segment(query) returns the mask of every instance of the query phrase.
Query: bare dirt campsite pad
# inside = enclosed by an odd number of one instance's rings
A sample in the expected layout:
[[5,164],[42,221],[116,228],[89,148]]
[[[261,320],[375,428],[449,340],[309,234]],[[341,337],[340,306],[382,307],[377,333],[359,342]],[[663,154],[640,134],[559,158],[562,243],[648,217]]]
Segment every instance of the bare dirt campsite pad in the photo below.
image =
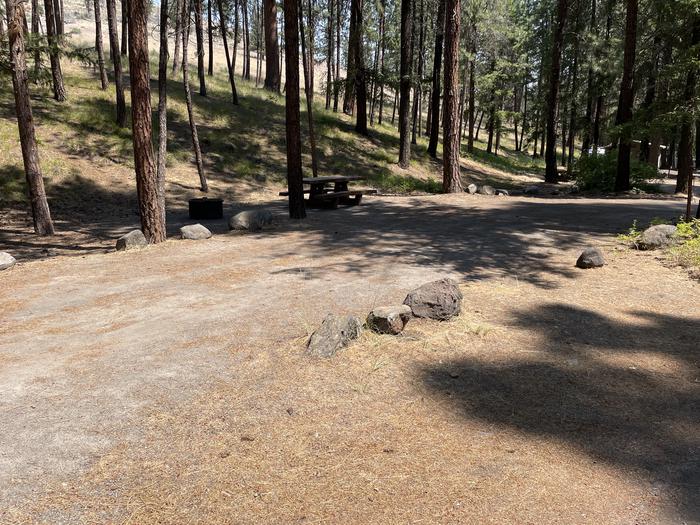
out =
[[[0,522],[9,523],[693,523],[700,519],[698,462],[700,377],[697,338],[700,314],[677,308],[697,301],[698,286],[682,272],[662,266],[652,255],[617,248],[613,234],[620,224],[675,212],[678,204],[661,201],[563,201],[462,195],[400,199],[376,198],[357,208],[312,213],[306,223],[248,236],[219,235],[202,242],[172,241],[141,251],[54,258],[19,265],[1,275],[3,314],[0,323]],[[399,302],[412,287],[445,275],[462,281],[463,316],[445,323],[411,320],[401,337],[367,334],[329,361],[310,359],[302,351],[307,336],[327,312],[365,314],[374,306]],[[583,271],[572,267],[582,247],[592,242],[604,248],[609,263],[603,269]]]

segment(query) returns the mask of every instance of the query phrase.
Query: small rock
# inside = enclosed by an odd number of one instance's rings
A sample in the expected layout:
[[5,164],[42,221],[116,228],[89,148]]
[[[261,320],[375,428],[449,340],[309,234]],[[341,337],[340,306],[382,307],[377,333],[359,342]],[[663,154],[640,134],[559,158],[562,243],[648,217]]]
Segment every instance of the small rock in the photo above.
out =
[[478,192],[478,188],[477,185],[472,183],[467,186],[466,191],[470,194],[475,194]]
[[592,247],[587,247],[581,254],[576,262],[576,266],[583,269],[598,268],[604,266],[606,263],[604,257],[602,253],[598,248]]
[[7,252],[0,252],[0,271],[10,268],[16,264],[16,259]]
[[496,190],[495,194],[498,196],[509,196],[509,191],[504,189],[496,189]]
[[456,282],[451,279],[444,279],[425,284],[409,293],[403,303],[410,307],[414,316],[439,320],[447,320],[455,316],[459,315],[461,308],[462,294]]
[[256,232],[262,230],[264,227],[273,225],[274,217],[270,211],[264,210],[249,210],[238,213],[229,220],[229,230],[246,230]]
[[181,237],[182,239],[197,240],[209,239],[212,235],[211,231],[207,228],[200,224],[194,224],[192,225],[187,225],[180,228]]
[[307,345],[307,354],[316,357],[329,358],[336,354],[339,350],[348,345],[350,341],[357,338],[361,334],[362,328],[360,321],[355,316],[336,316],[330,313],[326,317],[319,328],[311,335]]
[[117,239],[116,246],[116,250],[118,251],[134,249],[138,248],[142,248],[148,245],[148,242],[141,230],[132,230],[132,231],[124,235]]
[[483,186],[479,187],[478,192],[479,194],[492,196],[496,194],[496,190],[491,186],[487,185],[481,185]]
[[679,242],[675,235],[677,229],[675,225],[660,224],[662,225],[655,225],[648,228],[643,232],[640,238],[639,245],[640,249],[646,249],[666,248]]
[[403,304],[398,306],[378,307],[373,309],[367,317],[367,327],[372,330],[379,333],[396,335],[402,332],[405,326],[412,316],[411,308],[407,305]]
[[540,190],[538,186],[527,186],[522,192],[526,195],[536,195],[540,193]]

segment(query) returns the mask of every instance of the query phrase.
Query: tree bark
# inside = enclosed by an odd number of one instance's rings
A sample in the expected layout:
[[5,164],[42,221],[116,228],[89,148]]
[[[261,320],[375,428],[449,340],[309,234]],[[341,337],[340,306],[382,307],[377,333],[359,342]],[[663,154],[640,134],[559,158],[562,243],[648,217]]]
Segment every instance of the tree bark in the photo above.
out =
[[[200,182],[200,188],[202,192],[208,192],[208,184],[204,172],[201,150],[198,138],[198,133],[194,115],[189,77],[188,46],[191,22],[190,16],[193,6],[190,0],[183,0],[183,20],[182,47],[183,55],[182,59],[183,79],[188,116],[191,134],[191,138]],[[199,0],[191,0],[196,3]]]
[[302,57],[302,61],[304,73],[305,93],[307,108],[307,112],[312,163],[312,173],[313,177],[318,177],[317,151],[313,117],[312,104],[309,70],[311,66],[310,62],[310,58],[307,54],[305,33],[304,29],[303,16],[301,10],[299,12],[299,28],[301,41]]
[[411,55],[412,39],[412,0],[401,0],[401,34],[400,67],[400,85],[399,118],[400,147],[399,154],[399,166],[404,169],[408,169],[410,165],[411,152],[410,137],[410,118],[409,114],[410,106],[410,96],[412,69],[412,59]]
[[44,0],[46,25],[46,31],[49,48],[49,53],[52,77],[52,84],[54,99],[61,102],[66,100],[66,92],[61,68],[55,19],[54,14],[55,13],[54,0]]
[[242,4],[243,14],[243,25],[244,33],[243,37],[244,45],[244,54],[243,77],[246,80],[250,80],[250,67],[251,63],[250,40],[250,36],[248,14],[248,4],[247,0],[243,0]]
[[446,19],[445,24],[445,59],[443,107],[443,192],[448,193],[462,192],[462,186],[459,161],[460,153],[460,145],[458,113],[459,47],[460,15],[461,11],[460,0],[445,0]]
[[199,92],[200,96],[206,97],[207,93],[205,73],[204,62],[204,48],[202,0],[194,0],[195,27],[197,51],[197,66],[199,82]]
[[[693,134],[695,123],[691,111],[686,111],[681,116],[680,134],[678,150],[678,172],[675,193],[688,193],[688,202],[686,216],[687,221],[691,219],[693,167]],[[697,91],[696,84],[697,75],[695,67],[692,65],[688,67],[682,102],[691,108]],[[692,49],[700,43],[700,16],[694,15],[692,35],[689,49]],[[699,53],[695,52],[693,58],[697,61]]]
[[8,28],[7,32],[10,56],[10,66],[12,77],[14,97],[23,160],[35,233],[39,235],[54,235],[54,228],[46,195],[39,160],[37,144],[29,91],[24,36],[24,28],[26,24],[26,18],[23,4],[21,0],[5,0],[7,22]]
[[182,2],[188,0],[175,0],[175,25],[174,48],[174,53],[172,67],[172,74],[175,74],[180,64],[179,62],[180,58],[180,49],[182,26]]
[[355,88],[357,71],[355,47],[354,41],[359,38],[356,26],[357,22],[356,16],[356,4],[357,0],[350,0],[350,16],[348,38],[346,68],[347,70],[345,82],[345,89],[343,99],[343,112],[349,115],[353,114],[355,103]]
[[121,52],[121,56],[127,56],[128,50],[128,30],[129,8],[128,4],[129,0],[121,0],[121,23],[122,29]]
[[263,0],[264,18],[265,48],[266,71],[264,85],[265,89],[276,92],[280,91],[279,49],[278,45],[277,22],[276,0]]
[[424,26],[424,0],[420,0],[420,10],[419,21],[420,24],[418,46],[418,53],[417,76],[414,85],[414,92],[412,114],[411,144],[417,144],[417,134],[419,131],[420,126],[419,119],[419,106],[422,95],[423,56]]
[[207,7],[208,27],[207,25],[208,33],[208,65],[207,72],[209,76],[213,76],[213,32],[212,9],[211,0],[207,0]]
[[628,125],[632,118],[632,107],[634,99],[633,88],[635,58],[636,52],[638,0],[626,0],[626,22],[624,52],[624,63],[616,121],[616,125],[622,128],[618,146],[617,170],[615,184],[615,192],[630,190],[630,164],[631,142],[631,130]]
[[116,16],[116,0],[106,0],[108,15],[108,23],[110,42],[110,53],[114,69],[114,77],[116,92],[116,122],[119,127],[126,127],[126,108],[124,94],[119,41],[117,33]]
[[[586,110],[585,117],[586,127],[582,142],[582,154],[588,154],[592,135],[593,117],[594,87],[594,62],[597,57],[597,53],[595,53],[589,59],[590,61],[587,74],[586,103]],[[591,0],[591,13],[589,31],[597,38],[598,34],[597,21],[597,0]]]
[[285,101],[286,129],[287,175],[289,198],[289,213],[291,219],[302,219],[306,217],[304,201],[301,153],[299,96],[299,33],[298,28],[299,4],[298,0],[284,0],[284,7],[285,21],[284,28],[286,56],[286,78]]
[[431,102],[431,123],[428,150],[428,154],[435,159],[437,155],[437,148],[439,137],[439,131],[440,121],[439,117],[440,111],[440,88],[441,62],[443,51],[443,45],[445,22],[445,4],[446,0],[438,0],[437,20],[435,30],[434,58],[433,63],[432,81]]
[[334,25],[334,12],[335,0],[328,0],[329,10],[329,15],[327,21],[327,45],[326,64],[327,68],[326,77],[326,92],[325,109],[329,110],[331,106],[331,93],[333,79],[334,35],[333,29]]
[[334,92],[333,111],[336,112],[338,111],[339,98],[340,66],[341,42],[342,9],[342,0],[337,0],[337,7],[336,12],[337,16],[336,31],[336,53],[335,76]]
[[[31,32],[38,37],[40,33],[40,22],[38,0],[31,0],[31,7],[32,11],[31,16]],[[38,78],[41,70],[41,51],[40,46],[35,46],[34,53],[34,74],[36,78]],[[2,35],[2,28],[0,28],[0,38]],[[2,24],[2,20],[0,16],[0,25]]]
[[101,11],[100,0],[94,0],[94,7],[95,25],[96,35],[95,42],[97,55],[97,59],[100,77],[101,87],[102,91],[106,89],[108,85],[108,79],[105,66],[102,32],[101,17]]
[[381,0],[380,6],[381,10],[380,27],[380,53],[379,76],[379,100],[378,123],[381,126],[383,118],[384,98],[384,70],[386,41],[386,0]]
[[164,241],[166,237],[165,216],[163,190],[157,176],[152,143],[152,126],[150,88],[150,69],[148,47],[147,12],[147,0],[129,0],[129,55],[132,103],[132,132],[138,200],[142,231],[151,244]]
[[550,70],[547,103],[546,146],[545,159],[546,166],[545,175],[545,181],[551,183],[558,183],[558,177],[556,151],[556,119],[560,80],[561,58],[563,43],[564,32],[568,11],[568,0],[557,0],[557,20],[554,32],[550,62]]
[[[166,166],[167,144],[168,140],[167,131],[167,80],[168,58],[168,8],[168,0],[160,0],[160,30],[159,35],[160,39],[159,58],[158,90],[159,96],[158,106],[159,134],[157,165],[157,185],[159,208],[163,213],[162,221],[165,225],[165,186]],[[99,0],[94,0],[97,4]]]
[[365,135],[368,133],[367,128],[367,97],[366,74],[364,62],[362,41],[363,27],[363,4],[362,0],[351,0],[351,27],[354,27],[354,32],[350,37],[351,52],[353,56],[353,61],[355,69],[354,74],[354,90],[356,94],[356,120],[355,131],[360,134]]
[[[232,101],[234,105],[238,105],[239,102],[236,88],[234,71],[235,65],[231,59],[228,43],[227,30],[227,18],[224,13],[222,0],[217,0],[218,11],[219,11],[220,26],[223,44],[225,52],[229,82],[231,87],[232,97]],[[235,52],[235,45],[234,47],[234,54]]]

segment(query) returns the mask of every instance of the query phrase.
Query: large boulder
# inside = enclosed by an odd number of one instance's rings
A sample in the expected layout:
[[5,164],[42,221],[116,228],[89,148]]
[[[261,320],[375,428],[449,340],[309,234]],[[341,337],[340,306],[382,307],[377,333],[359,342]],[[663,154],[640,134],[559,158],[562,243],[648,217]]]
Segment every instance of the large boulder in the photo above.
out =
[[488,185],[483,185],[478,188],[478,193],[484,195],[492,196],[496,194],[496,191],[492,186]]
[[396,335],[402,332],[405,326],[412,316],[412,309],[407,305],[403,304],[396,306],[387,306],[374,308],[367,317],[367,327],[372,330],[379,333]]
[[674,225],[662,224],[660,225],[655,225],[648,228],[642,233],[638,244],[641,249],[649,249],[666,248],[679,242],[675,235],[678,228]]
[[587,247],[580,255],[576,263],[576,267],[583,269],[599,268],[606,264],[603,254],[598,248],[592,247]]
[[478,191],[478,186],[475,184],[472,183],[467,186],[466,191],[470,194],[476,194]]
[[148,242],[141,230],[132,230],[132,231],[118,238],[116,242],[116,250],[119,251],[142,248],[148,245]]
[[180,228],[181,237],[182,239],[197,240],[201,240],[211,238],[212,234],[210,230],[204,226],[200,224],[195,224],[191,225],[187,225]]
[[350,341],[359,337],[362,331],[362,326],[360,320],[353,316],[336,316],[330,313],[326,317],[319,328],[311,335],[307,345],[307,354],[315,357],[328,358],[333,356],[341,349],[348,345]]
[[0,271],[10,268],[16,264],[16,259],[7,252],[0,252]]
[[414,316],[424,318],[428,318],[438,320],[447,320],[455,316],[459,315],[461,308],[462,294],[456,282],[448,278],[425,284],[410,292],[404,300],[404,304],[410,307]]
[[274,221],[274,216],[270,211],[264,210],[247,210],[234,215],[229,222],[229,230],[245,230],[254,232],[261,231],[264,227],[271,226]]

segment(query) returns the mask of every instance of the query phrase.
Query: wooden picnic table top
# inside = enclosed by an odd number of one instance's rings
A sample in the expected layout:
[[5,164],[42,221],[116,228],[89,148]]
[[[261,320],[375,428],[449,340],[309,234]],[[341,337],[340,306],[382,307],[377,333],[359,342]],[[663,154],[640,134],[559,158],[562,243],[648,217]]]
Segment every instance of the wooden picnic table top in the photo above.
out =
[[366,177],[353,175],[354,176],[329,176],[311,177],[307,177],[303,178],[303,184],[320,184],[340,182],[349,182],[353,181],[364,180]]

